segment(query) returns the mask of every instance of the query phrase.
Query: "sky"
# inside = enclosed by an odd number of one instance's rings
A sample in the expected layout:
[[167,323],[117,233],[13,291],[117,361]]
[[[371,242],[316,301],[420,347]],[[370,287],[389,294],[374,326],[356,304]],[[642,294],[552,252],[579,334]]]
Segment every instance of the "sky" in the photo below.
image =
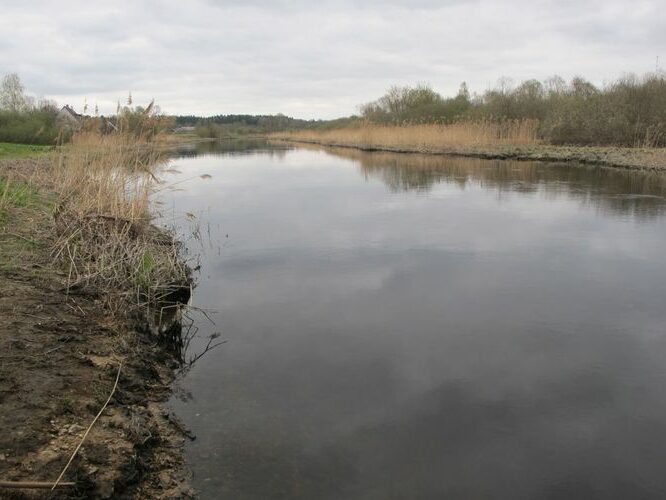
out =
[[666,16],[663,11],[663,0],[519,0],[515,1],[467,0],[316,0],[187,0],[80,1],[76,0],[0,0],[0,75],[17,72],[30,94],[73,106],[80,111],[86,99],[92,110],[96,102],[101,113],[112,113],[131,91],[136,104],[147,103],[154,98],[164,112],[172,114],[284,114],[300,118],[333,118],[357,113],[359,104],[379,98],[390,86],[426,83],[444,95],[454,95],[464,80],[472,91],[481,93],[506,76],[517,82],[530,78],[544,79],[557,73],[567,79],[580,75],[600,85],[627,73],[642,74],[666,66]]

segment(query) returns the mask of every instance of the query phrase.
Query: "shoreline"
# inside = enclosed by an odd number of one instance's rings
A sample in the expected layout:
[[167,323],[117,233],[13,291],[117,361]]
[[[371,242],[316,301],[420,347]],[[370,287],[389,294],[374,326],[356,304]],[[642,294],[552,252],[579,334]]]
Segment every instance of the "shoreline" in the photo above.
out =
[[666,171],[666,149],[652,148],[628,148],[597,146],[563,146],[541,145],[519,146],[483,146],[463,148],[396,147],[378,144],[364,144],[334,141],[292,138],[285,136],[276,136],[269,139],[285,142],[320,145],[326,147],[348,148],[368,152],[384,152],[402,154],[423,154],[477,158],[525,161],[566,162],[636,170]]
[[[184,465],[183,447],[189,433],[166,406],[180,365],[178,356],[174,351],[174,341],[180,333],[179,318],[175,317],[168,328],[155,329],[147,315],[135,314],[119,319],[105,307],[104,289],[71,285],[67,268],[54,260],[52,253],[56,237],[56,221],[50,206],[52,194],[40,187],[29,202],[4,213],[0,204],[0,329],[0,404],[0,423],[4,431],[0,438],[0,482],[54,482],[78,444],[84,441],[62,480],[76,485],[59,489],[51,495],[50,489],[0,489],[0,496],[12,498],[193,498],[195,494],[189,483],[190,476]],[[38,170],[51,168],[49,158],[5,158],[0,161],[0,178],[29,179]],[[117,375],[118,383],[108,405],[86,436],[85,432],[109,395]],[[150,223],[145,229],[163,236],[165,230]]]

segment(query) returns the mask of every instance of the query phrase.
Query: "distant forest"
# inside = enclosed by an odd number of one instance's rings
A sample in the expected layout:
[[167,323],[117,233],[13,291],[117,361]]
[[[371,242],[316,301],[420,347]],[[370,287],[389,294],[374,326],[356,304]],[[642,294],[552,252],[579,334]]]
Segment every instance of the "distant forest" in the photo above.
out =
[[281,114],[273,115],[258,115],[231,114],[227,115],[218,115],[207,117],[202,117],[191,115],[174,116],[176,127],[194,127],[196,134],[202,137],[217,138],[241,135],[259,135],[288,130],[335,127],[348,125],[357,119],[357,117],[344,118],[335,120],[306,120],[289,117]]

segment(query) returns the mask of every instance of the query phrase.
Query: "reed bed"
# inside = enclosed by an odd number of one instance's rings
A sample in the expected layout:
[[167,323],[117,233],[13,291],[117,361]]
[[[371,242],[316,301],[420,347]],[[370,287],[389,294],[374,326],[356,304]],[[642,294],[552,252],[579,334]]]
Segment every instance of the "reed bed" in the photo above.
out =
[[69,270],[68,291],[82,288],[99,292],[113,312],[120,314],[136,311],[150,311],[186,300],[189,295],[189,271],[179,255],[179,246],[172,234],[157,228],[151,224],[150,197],[157,178],[155,173],[162,161],[162,155],[154,143],[141,140],[129,134],[103,135],[87,132],[74,136],[71,144],[55,153],[46,182],[56,195],[54,214],[57,237],[53,252],[54,258],[65,263]]
[[287,132],[273,135],[277,138],[329,145],[349,146],[370,149],[384,149],[398,151],[434,152],[468,148],[478,148],[504,146],[518,146],[538,144],[538,120],[517,120],[461,122],[452,124],[382,125],[365,124],[357,127],[325,130],[306,130]]

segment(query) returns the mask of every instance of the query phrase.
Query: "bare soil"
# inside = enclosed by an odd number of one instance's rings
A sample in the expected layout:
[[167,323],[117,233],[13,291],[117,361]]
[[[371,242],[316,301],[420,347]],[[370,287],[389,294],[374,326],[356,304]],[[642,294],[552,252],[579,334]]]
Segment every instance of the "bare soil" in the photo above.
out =
[[[185,434],[179,421],[164,408],[178,363],[168,346],[138,320],[120,322],[105,311],[100,297],[90,290],[67,290],[67,271],[54,264],[50,251],[54,230],[53,218],[42,205],[13,209],[0,220],[0,430],[0,481],[55,481],[90,424],[110,394],[121,362],[122,366],[118,386],[109,405],[92,429],[62,481],[74,481],[77,486],[59,489],[53,494],[48,490],[0,489],[0,498],[189,498],[195,495],[188,484],[188,475],[183,466],[182,450]],[[0,175],[10,170],[24,172],[41,167],[35,159],[0,163]]]

